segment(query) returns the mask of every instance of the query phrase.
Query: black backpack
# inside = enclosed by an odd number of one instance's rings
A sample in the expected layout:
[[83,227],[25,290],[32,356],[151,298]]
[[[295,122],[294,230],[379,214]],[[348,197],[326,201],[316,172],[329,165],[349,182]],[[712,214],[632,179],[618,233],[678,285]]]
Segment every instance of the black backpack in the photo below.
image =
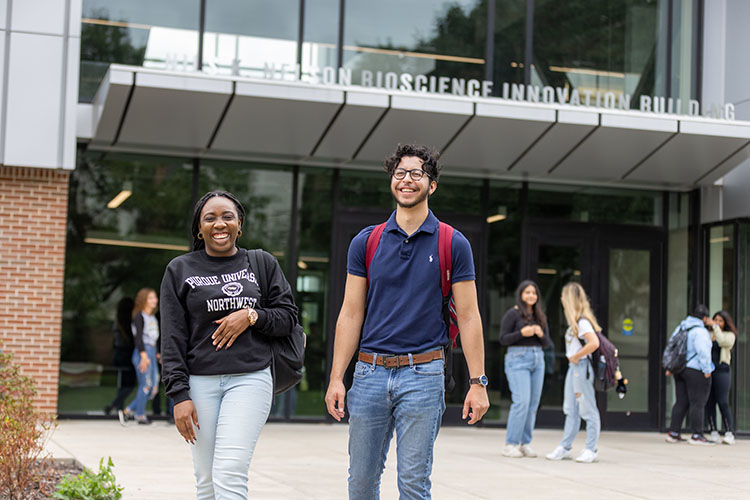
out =
[[594,373],[594,387],[597,392],[604,392],[614,387],[617,383],[616,373],[619,369],[618,350],[610,340],[600,332],[595,332],[599,341],[599,346],[591,355],[592,364]]
[[[301,325],[297,321],[289,335],[281,337],[270,337],[266,340],[271,344],[272,360],[271,368],[274,386],[274,394],[281,394],[292,388],[301,381],[306,343],[306,335]],[[267,265],[275,265],[270,262],[274,258],[269,254],[259,249],[246,251],[251,271],[256,271],[258,275],[258,283],[261,290],[261,305],[265,306],[265,294],[264,290],[267,286]]]
[[663,368],[675,374],[681,373],[685,369],[687,362],[687,342],[690,329],[681,324],[679,329],[669,340],[662,355],[662,364]]

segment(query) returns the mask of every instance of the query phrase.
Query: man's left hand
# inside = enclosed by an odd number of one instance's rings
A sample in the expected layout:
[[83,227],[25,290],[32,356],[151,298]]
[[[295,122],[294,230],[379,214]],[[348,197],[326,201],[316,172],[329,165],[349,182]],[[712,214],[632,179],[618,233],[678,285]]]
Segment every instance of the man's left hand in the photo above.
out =
[[486,388],[477,384],[472,384],[467,394],[463,408],[462,417],[465,421],[469,416],[471,417],[467,423],[471,425],[481,420],[484,415],[488,410],[490,405]]

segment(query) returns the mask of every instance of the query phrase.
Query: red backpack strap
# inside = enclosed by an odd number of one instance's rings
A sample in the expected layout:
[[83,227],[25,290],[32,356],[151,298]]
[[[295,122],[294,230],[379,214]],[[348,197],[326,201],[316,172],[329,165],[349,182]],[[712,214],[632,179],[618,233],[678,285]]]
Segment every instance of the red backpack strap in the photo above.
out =
[[385,222],[374,227],[367,240],[366,245],[366,250],[365,261],[368,284],[369,286],[369,268],[381,239],[382,234],[386,226]]
[[448,297],[451,292],[452,264],[452,245],[453,227],[440,221],[439,223],[439,237],[438,245],[440,270],[441,288],[443,296]]

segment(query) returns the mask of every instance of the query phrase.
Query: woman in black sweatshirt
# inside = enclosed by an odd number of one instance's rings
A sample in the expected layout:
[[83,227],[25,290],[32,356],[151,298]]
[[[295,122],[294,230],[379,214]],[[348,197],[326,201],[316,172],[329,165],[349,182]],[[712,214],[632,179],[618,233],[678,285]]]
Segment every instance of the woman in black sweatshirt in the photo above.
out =
[[[265,256],[275,264],[266,274],[267,283],[259,286],[256,272],[250,268],[246,250],[237,246],[245,216],[243,205],[231,193],[216,191],[205,194],[196,204],[192,225],[193,251],[176,258],[167,266],[161,287],[162,374],[168,396],[174,399],[174,418],[178,431],[192,446],[198,499],[220,497],[247,498],[247,478],[250,461],[257,439],[270,411],[273,393],[273,384],[270,369],[272,358],[270,337],[288,335],[296,324],[298,310],[294,303],[291,289],[277,261],[270,255]],[[264,308],[260,307],[261,289],[265,292]]]
[[535,282],[528,280],[521,282],[516,291],[516,304],[506,312],[501,323],[500,344],[509,346],[504,361],[505,372],[512,395],[512,402],[507,423],[506,444],[502,452],[504,456],[516,458],[537,456],[529,444],[531,440],[544,379],[545,363],[542,349],[551,345],[546,318],[541,303],[541,294]]

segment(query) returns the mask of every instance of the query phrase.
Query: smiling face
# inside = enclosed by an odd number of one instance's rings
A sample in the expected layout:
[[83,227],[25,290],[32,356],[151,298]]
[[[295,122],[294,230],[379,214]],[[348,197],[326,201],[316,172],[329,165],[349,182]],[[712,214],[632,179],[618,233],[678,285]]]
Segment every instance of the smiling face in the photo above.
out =
[[523,302],[527,307],[532,308],[536,303],[538,299],[538,295],[536,289],[533,285],[529,285],[521,292],[521,298]]
[[[437,186],[436,182],[432,181],[430,177],[426,174],[418,181],[413,180],[408,173],[403,179],[399,180],[392,176],[391,179],[391,189],[393,197],[399,206],[403,208],[412,208],[426,201],[427,197],[434,192]],[[423,162],[420,158],[411,156],[404,156],[400,161],[397,168],[409,171],[413,169],[421,170]]]
[[226,257],[234,255],[237,251],[235,244],[241,225],[236,207],[232,201],[222,196],[214,196],[206,202],[201,212],[199,230],[203,237],[207,254],[216,257]]

